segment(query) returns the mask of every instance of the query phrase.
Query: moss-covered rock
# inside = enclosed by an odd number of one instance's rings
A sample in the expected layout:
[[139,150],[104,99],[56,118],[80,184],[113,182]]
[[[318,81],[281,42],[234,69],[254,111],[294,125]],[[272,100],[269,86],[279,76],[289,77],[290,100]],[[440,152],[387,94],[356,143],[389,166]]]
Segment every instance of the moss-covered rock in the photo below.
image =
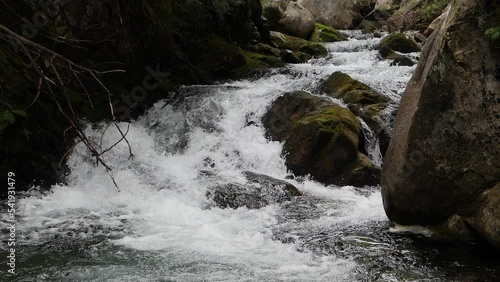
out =
[[309,39],[310,41],[315,42],[331,42],[344,41],[348,39],[339,32],[333,28],[319,23],[315,23],[315,28]]
[[299,38],[291,36],[279,32],[271,31],[271,39],[273,43],[277,46],[282,49],[286,49],[294,51],[299,51],[307,54],[314,57],[323,57],[328,55],[328,51],[322,44],[315,42],[310,42],[306,40]]
[[381,111],[385,108],[390,100],[389,98],[379,93],[367,85],[352,78],[348,75],[341,72],[335,72],[322,84],[321,91],[327,95],[345,101],[351,111],[363,119],[372,129],[376,133],[380,140],[380,148],[383,155],[387,149],[390,137],[386,128],[386,126],[380,116]]
[[267,137],[275,141],[284,141],[289,137],[297,123],[301,118],[319,111],[324,108],[333,104],[330,101],[326,99],[311,95],[310,93],[303,91],[292,92],[286,93],[275,100],[268,111],[263,117],[262,121],[265,128]]
[[352,185],[360,186],[369,185],[378,185],[380,177],[380,168],[375,167],[367,157],[358,152],[361,130],[361,126],[355,115],[347,109],[334,105],[324,109],[319,113],[307,116],[299,120],[291,135],[285,142],[283,151],[288,168],[296,175],[310,175],[315,179],[325,184]]
[[322,91],[326,94],[335,98],[342,99],[349,104],[356,104],[362,106],[381,103],[385,103],[389,101],[387,97],[377,92],[367,85],[352,78],[347,74],[340,72],[335,72],[322,84]]
[[403,33],[395,32],[386,37],[381,41],[379,45],[379,50],[386,47],[394,51],[404,53],[421,52],[421,47],[413,39]]

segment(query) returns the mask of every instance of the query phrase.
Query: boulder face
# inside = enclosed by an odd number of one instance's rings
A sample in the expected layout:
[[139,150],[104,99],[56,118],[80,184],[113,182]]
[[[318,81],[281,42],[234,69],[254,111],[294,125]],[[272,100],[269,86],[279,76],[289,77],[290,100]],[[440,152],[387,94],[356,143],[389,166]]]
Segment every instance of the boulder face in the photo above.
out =
[[500,227],[498,220],[486,222],[486,218],[500,218],[499,208],[489,209],[498,199],[499,192],[489,193],[485,200],[483,195],[500,181],[500,82],[495,70],[500,64],[499,45],[489,40],[484,34],[487,29],[500,24],[496,13],[485,13],[497,9],[493,1],[480,0],[476,1],[453,0],[446,9],[443,22],[426,42],[420,61],[402,99],[391,141],[385,159],[382,176],[382,191],[384,207],[390,220],[403,225],[434,225],[444,222],[455,214],[469,221],[479,234],[488,234],[496,228],[496,237],[490,236],[498,244],[498,231]]
[[271,29],[293,36],[305,39],[309,36],[314,29],[315,22],[314,17],[309,10],[306,9],[295,1],[283,0],[261,0],[263,8],[263,15],[268,21]]
[[283,14],[282,18],[278,22],[278,31],[282,31],[287,34],[304,39],[308,37],[314,29],[315,21],[313,16],[310,11],[299,5],[295,2],[290,2],[287,7]]
[[370,0],[353,1],[339,0],[297,0],[298,4],[309,10],[315,18],[316,22],[338,29],[349,29],[355,27],[362,19],[360,15],[360,10],[364,7],[370,6],[374,1]]

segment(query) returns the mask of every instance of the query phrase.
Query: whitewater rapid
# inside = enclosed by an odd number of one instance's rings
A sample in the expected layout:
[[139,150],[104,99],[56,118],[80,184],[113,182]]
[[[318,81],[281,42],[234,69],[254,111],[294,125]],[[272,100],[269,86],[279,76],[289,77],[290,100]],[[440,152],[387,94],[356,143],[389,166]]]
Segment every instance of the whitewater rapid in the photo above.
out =
[[[317,86],[334,71],[342,71],[367,84],[389,97],[396,106],[415,67],[390,66],[390,61],[379,61],[375,47],[380,40],[357,32],[348,32],[351,41],[325,44],[330,51],[329,57],[270,71],[260,77],[208,86],[203,85],[183,87],[172,104],[160,100],[142,117],[130,124],[119,123],[123,130],[130,126],[127,136],[135,158],[129,159],[128,145],[122,142],[104,155],[103,159],[111,168],[121,192],[117,191],[105,169],[98,166],[82,144],[76,146],[67,162],[71,172],[67,177],[67,183],[53,186],[50,192],[41,192],[34,188],[27,196],[19,201],[19,238],[21,257],[18,281],[50,280],[103,281],[337,281],[371,280],[367,272],[372,264],[359,258],[395,251],[386,240],[369,234],[386,231],[389,225],[384,212],[378,187],[365,188],[326,186],[306,178],[286,179],[306,195],[289,203],[271,205],[257,210],[209,208],[205,190],[213,184],[229,182],[246,183],[242,171],[251,171],[282,179],[290,178],[281,155],[282,143],[266,140],[261,118],[274,100],[285,92],[296,90],[306,90],[318,95]],[[90,139],[106,148],[121,138],[118,131],[110,127],[101,138],[105,124],[87,124],[85,131]],[[398,277],[396,273],[389,271],[376,274],[381,279]],[[388,117],[395,111],[390,107]]]

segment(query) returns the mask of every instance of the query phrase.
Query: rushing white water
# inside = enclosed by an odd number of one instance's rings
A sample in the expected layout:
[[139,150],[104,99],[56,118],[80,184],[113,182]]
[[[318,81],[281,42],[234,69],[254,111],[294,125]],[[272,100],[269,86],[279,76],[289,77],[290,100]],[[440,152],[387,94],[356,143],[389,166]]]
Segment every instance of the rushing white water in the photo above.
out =
[[[350,32],[351,41],[328,44],[330,57],[272,71],[261,78],[231,82],[213,86],[193,86],[182,89],[182,99],[170,105],[160,101],[141,118],[131,124],[127,137],[136,158],[130,159],[127,145],[123,141],[103,156],[112,169],[121,192],[117,191],[106,171],[96,165],[83,145],[77,145],[68,161],[71,172],[65,185],[55,185],[49,193],[33,193],[20,201],[19,239],[23,246],[24,270],[20,270],[19,281],[30,281],[34,277],[41,280],[156,281],[347,281],[372,279],[365,272],[368,264],[360,258],[393,250],[386,240],[368,234],[383,232],[388,226],[378,188],[327,187],[307,179],[288,180],[306,194],[286,204],[277,204],[254,210],[207,208],[206,189],[217,182],[245,182],[242,171],[251,171],[282,179],[289,175],[280,155],[282,144],[266,140],[260,119],[274,100],[286,91],[307,90],[320,95],[316,90],[319,83],[335,71],[342,71],[384,93],[397,103],[414,68],[393,66],[387,61],[380,61],[374,48],[379,39],[365,38],[356,32]],[[115,128],[108,129],[101,140],[103,124],[88,126],[86,133],[105,149],[121,138]],[[399,274],[393,270],[377,277],[383,281],[394,279]],[[206,170],[216,177],[206,177]],[[128,125],[122,122],[121,127],[124,131]]]

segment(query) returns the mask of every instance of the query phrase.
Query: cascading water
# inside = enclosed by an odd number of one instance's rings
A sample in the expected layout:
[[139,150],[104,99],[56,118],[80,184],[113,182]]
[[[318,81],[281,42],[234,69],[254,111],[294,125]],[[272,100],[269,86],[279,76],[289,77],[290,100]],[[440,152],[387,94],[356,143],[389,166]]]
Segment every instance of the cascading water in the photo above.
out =
[[[127,145],[122,142],[104,155],[105,162],[112,167],[121,192],[117,192],[105,169],[97,166],[83,145],[77,145],[67,163],[72,172],[68,175],[67,184],[54,186],[48,194],[32,190],[19,203],[17,281],[246,281],[416,281],[433,278],[446,279],[451,273],[429,262],[426,251],[418,250],[411,239],[387,232],[390,225],[383,210],[379,188],[328,187],[305,178],[288,180],[306,194],[289,202],[274,204],[258,209],[222,209],[210,207],[206,195],[207,188],[217,183],[245,183],[242,171],[250,171],[284,179],[289,175],[280,155],[282,144],[266,140],[260,119],[272,102],[283,93],[294,90],[316,91],[318,84],[334,71],[343,71],[390,97],[396,106],[414,68],[410,67],[389,66],[390,62],[378,60],[375,47],[379,40],[350,30],[350,41],[328,44],[330,57],[271,71],[258,78],[207,86],[192,86],[181,89],[177,100],[168,104],[160,101],[141,118],[130,125],[128,136],[135,158],[130,159]],[[104,124],[88,125],[86,132],[93,140],[108,148],[120,138],[119,132],[110,128],[101,139]],[[376,139],[369,138],[368,150],[371,157],[380,160]],[[389,124],[394,111],[394,107],[386,109],[386,119]],[[6,252],[3,248],[1,256],[3,266]]]

